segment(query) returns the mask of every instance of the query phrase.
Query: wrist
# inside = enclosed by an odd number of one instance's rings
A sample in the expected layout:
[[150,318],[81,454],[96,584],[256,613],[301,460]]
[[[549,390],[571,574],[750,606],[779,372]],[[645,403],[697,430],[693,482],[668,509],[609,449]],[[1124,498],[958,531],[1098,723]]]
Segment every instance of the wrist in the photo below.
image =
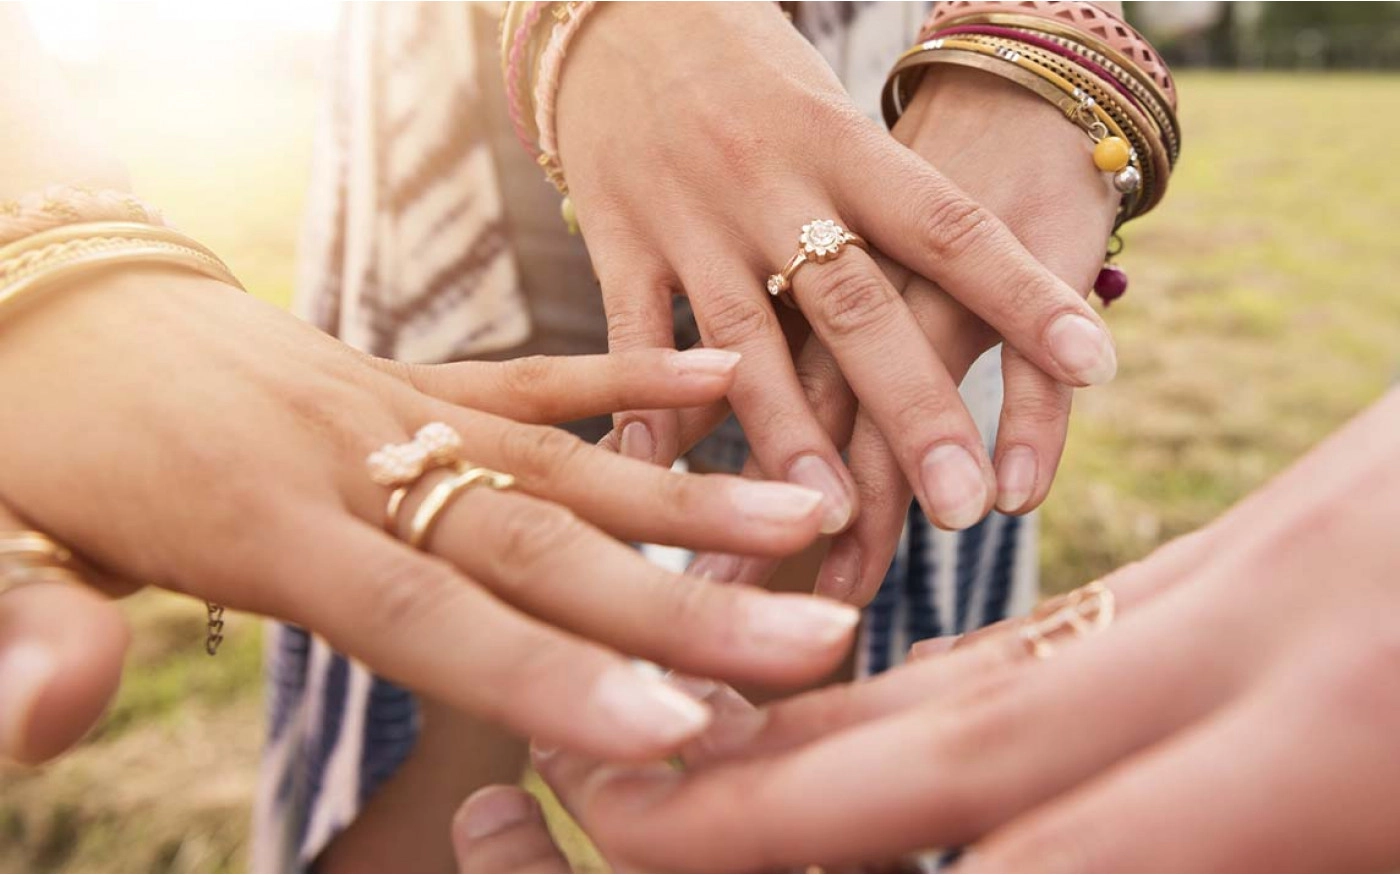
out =
[[1056,107],[1014,82],[991,73],[974,69],[951,66],[927,69],[910,104],[892,130],[894,136],[935,165],[954,156],[946,153],[976,144],[983,148],[1014,148],[1025,144],[1024,136],[1031,136],[1037,154],[1063,155],[1078,163],[1084,161],[1084,136]]

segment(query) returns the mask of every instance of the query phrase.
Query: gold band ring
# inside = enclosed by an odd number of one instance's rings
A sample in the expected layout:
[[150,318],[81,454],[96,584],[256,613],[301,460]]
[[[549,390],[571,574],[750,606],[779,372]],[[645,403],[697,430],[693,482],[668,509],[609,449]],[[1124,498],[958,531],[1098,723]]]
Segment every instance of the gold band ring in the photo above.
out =
[[69,550],[42,533],[28,530],[0,532],[0,593],[23,584],[46,583],[75,583],[80,581],[72,565],[73,557]]
[[1099,632],[1112,623],[1115,615],[1116,603],[1114,593],[1100,582],[1096,581],[1045,603],[1020,625],[1017,633],[1030,655],[1040,659],[1047,659],[1057,651],[1056,637],[1066,634],[1074,638],[1081,638]]
[[468,467],[460,465],[454,474],[437,483],[427,495],[414,513],[406,541],[412,547],[421,549],[430,536],[438,517],[455,497],[464,491],[476,486],[485,486],[494,490],[504,490],[514,486],[515,478],[511,475],[480,467]]
[[796,253],[779,272],[768,277],[765,286],[770,295],[793,306],[790,295],[793,275],[807,262],[823,263],[838,257],[848,243],[868,252],[868,245],[862,237],[845,229],[831,219],[817,219],[803,225],[799,238],[799,247]]

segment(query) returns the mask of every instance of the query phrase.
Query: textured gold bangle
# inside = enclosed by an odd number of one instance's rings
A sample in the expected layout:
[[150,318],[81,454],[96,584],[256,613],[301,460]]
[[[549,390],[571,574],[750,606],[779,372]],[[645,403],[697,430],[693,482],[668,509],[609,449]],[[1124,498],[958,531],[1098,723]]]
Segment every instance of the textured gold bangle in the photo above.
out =
[[1099,65],[1113,74],[1117,82],[1129,91],[1142,105],[1155,122],[1164,140],[1170,164],[1174,167],[1180,155],[1181,136],[1175,114],[1158,100],[1133,74],[1110,58],[1073,39],[1047,33],[1039,33],[1023,28],[1011,28],[1023,33],[1029,33],[1056,44],[1077,55]]
[[208,249],[187,236],[168,228],[125,222],[99,222],[65,226],[24,238],[0,249],[0,309],[11,305],[22,297],[39,289],[93,270],[121,264],[155,264],[181,267],[242,289],[241,285],[224,263]]
[[1004,37],[981,35],[959,35],[957,39],[971,41],[997,49],[1006,50],[1029,60],[1044,70],[1052,71],[1093,98],[1118,125],[1141,159],[1139,168],[1143,178],[1144,197],[1136,204],[1134,215],[1142,215],[1154,207],[1165,193],[1171,169],[1160,134],[1151,120],[1119,94],[1071,61],[1048,51]]
[[939,23],[939,28],[943,30],[969,24],[988,24],[1004,26],[1053,35],[1076,41],[1103,55],[1128,72],[1155,96],[1160,104],[1174,111],[1172,103],[1162,89],[1147,73],[1116,49],[1086,32],[1057,22],[1051,19],[1013,13],[997,13],[976,14],[952,18]]

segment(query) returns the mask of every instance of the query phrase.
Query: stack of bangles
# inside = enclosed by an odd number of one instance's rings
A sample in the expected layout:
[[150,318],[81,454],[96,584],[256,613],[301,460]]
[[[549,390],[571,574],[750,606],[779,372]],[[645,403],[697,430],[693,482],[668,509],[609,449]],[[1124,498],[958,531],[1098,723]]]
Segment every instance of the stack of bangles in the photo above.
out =
[[[182,269],[242,288],[227,266],[210,250],[166,224],[160,213],[126,192],[58,185],[11,201],[0,202],[0,322],[27,305],[39,303],[48,294],[60,291],[66,281],[112,268],[139,265]],[[213,656],[222,640],[223,607],[207,601],[206,651]],[[43,533],[19,533],[34,539],[52,543]],[[54,556],[68,557],[66,549],[54,544]]]
[[571,0],[567,2],[506,2],[501,22],[501,61],[509,111],[515,133],[563,197],[560,214],[572,234],[578,232],[577,220],[557,151],[555,108],[563,66],[568,48],[597,3],[592,0]]
[[1111,261],[1122,246],[1117,231],[1129,220],[1147,213],[1161,200],[1180,150],[1180,131],[1176,116],[1176,91],[1168,69],[1145,39],[1119,18],[1090,2],[958,2],[936,3],[920,32],[919,42],[898,59],[887,79],[881,103],[886,123],[893,127],[930,68],[944,64],[983,70],[1009,80],[1053,103],[1087,135],[1088,156],[1122,196],[1104,266],[1095,283],[1094,290],[1107,304],[1127,291],[1127,275]]

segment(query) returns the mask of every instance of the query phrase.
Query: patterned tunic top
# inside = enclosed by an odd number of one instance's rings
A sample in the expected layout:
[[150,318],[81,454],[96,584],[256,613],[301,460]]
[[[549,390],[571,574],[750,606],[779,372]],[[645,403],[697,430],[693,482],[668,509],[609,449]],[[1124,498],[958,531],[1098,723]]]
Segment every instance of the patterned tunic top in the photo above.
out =
[[[556,196],[510,133],[494,40],[498,10],[491,4],[348,4],[336,48],[317,152],[299,275],[297,311],[324,330],[368,352],[418,362],[606,351],[606,323],[582,241],[563,232]],[[419,725],[414,693],[372,674],[303,629],[275,624],[267,641],[270,730],[254,819],[253,868],[285,872],[305,869],[412,750]],[[898,663],[913,640],[963,631],[1028,610],[1035,597],[1035,517],[992,516],[962,534],[934,530],[914,504],[885,582],[864,616],[857,666],[862,673],[878,672]],[[913,39],[925,8],[923,4],[815,2],[796,4],[794,22],[834,67],[858,104],[878,119],[878,95],[890,62]],[[975,365],[962,387],[990,448],[1001,401],[999,356],[994,350]],[[709,466],[738,469],[747,451],[732,420],[695,452]],[[677,307],[678,342],[697,335],[686,309]],[[572,425],[578,434],[595,439],[606,430],[606,421]]]

